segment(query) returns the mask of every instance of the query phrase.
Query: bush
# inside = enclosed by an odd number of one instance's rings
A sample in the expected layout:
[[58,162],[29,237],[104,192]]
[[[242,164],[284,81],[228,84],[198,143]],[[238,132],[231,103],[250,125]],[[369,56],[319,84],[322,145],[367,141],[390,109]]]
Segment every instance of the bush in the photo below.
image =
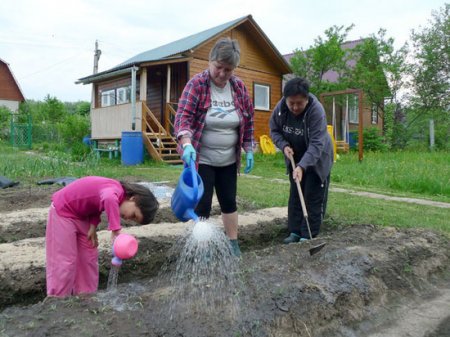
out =
[[[388,148],[387,144],[384,143],[384,137],[380,134],[380,130],[378,128],[374,127],[370,127],[368,128],[364,128],[363,131],[363,149],[366,151],[386,151]],[[359,135],[355,133],[356,139],[359,143],[359,138],[358,140]]]
[[67,115],[61,123],[58,123],[58,129],[62,138],[66,144],[70,146],[76,143],[82,143],[83,138],[85,135],[90,133],[90,121],[88,116],[84,116],[75,114],[73,115]]
[[5,140],[9,137],[10,131],[10,120],[12,112],[11,110],[3,106],[0,106],[0,139]]

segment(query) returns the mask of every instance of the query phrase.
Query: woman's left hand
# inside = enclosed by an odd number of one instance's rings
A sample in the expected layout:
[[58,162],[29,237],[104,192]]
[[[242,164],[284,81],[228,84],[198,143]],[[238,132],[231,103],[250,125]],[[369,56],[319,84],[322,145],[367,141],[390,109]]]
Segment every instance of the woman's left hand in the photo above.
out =
[[98,247],[98,239],[96,230],[96,226],[92,225],[90,225],[87,236],[88,240],[92,242],[93,247]]
[[120,230],[115,230],[117,231],[111,231],[111,242],[113,245],[116,238],[120,233]]
[[254,161],[253,152],[250,151],[246,153],[246,166],[244,172],[246,174],[250,173],[252,170],[254,166]]
[[293,171],[293,178],[294,180],[298,180],[298,182],[300,182],[302,181],[303,171],[301,167],[298,166],[297,165]]

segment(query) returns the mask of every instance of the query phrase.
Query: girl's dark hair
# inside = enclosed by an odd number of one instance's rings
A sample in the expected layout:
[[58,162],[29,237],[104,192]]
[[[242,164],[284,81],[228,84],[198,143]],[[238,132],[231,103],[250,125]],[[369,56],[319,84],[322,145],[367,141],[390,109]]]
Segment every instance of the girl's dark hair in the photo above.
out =
[[154,195],[149,188],[139,184],[120,181],[125,193],[127,199],[134,198],[136,205],[140,210],[143,216],[143,220],[140,224],[147,224],[151,222],[154,218],[159,207],[159,203]]
[[283,91],[283,96],[286,98],[292,96],[300,95],[306,97],[308,97],[309,91],[309,85],[308,81],[302,78],[298,77],[297,77],[288,81],[285,85]]

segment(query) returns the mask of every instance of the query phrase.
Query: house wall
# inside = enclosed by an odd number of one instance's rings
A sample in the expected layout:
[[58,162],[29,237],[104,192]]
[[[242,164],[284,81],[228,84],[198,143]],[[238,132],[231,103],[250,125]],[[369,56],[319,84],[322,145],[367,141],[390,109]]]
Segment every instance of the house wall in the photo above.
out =
[[[97,84],[96,85],[97,91],[96,89],[95,102],[95,107],[100,109],[101,105],[101,96],[102,92],[122,87],[129,86],[131,85],[131,73],[127,75],[126,76],[107,81]],[[137,88],[139,88],[139,86],[137,83]]]
[[14,112],[18,111],[20,102],[18,101],[4,100],[0,99],[0,107],[5,107]]
[[[102,108],[91,109],[91,139],[121,139],[121,135],[122,131],[132,131],[132,123],[131,112],[132,108],[131,103],[126,104],[116,105]],[[139,101],[136,105],[136,118],[135,122],[137,131],[141,129],[142,121],[142,105]]]
[[11,101],[15,101],[20,102],[24,100],[24,98],[20,90],[16,81],[9,68],[7,64],[1,61],[0,62],[0,100]]

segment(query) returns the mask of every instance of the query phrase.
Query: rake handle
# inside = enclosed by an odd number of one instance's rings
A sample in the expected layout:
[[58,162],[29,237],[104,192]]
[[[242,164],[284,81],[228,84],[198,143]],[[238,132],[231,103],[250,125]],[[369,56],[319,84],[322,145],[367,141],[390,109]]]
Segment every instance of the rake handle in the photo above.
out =
[[[308,219],[308,215],[304,198],[301,188],[300,183],[298,180],[293,178],[296,183],[297,188],[299,195],[301,203],[301,205],[303,213],[307,226],[310,239],[312,239],[312,236]],[[292,166],[292,170],[295,170],[296,166],[292,155],[290,155],[289,158]]]

